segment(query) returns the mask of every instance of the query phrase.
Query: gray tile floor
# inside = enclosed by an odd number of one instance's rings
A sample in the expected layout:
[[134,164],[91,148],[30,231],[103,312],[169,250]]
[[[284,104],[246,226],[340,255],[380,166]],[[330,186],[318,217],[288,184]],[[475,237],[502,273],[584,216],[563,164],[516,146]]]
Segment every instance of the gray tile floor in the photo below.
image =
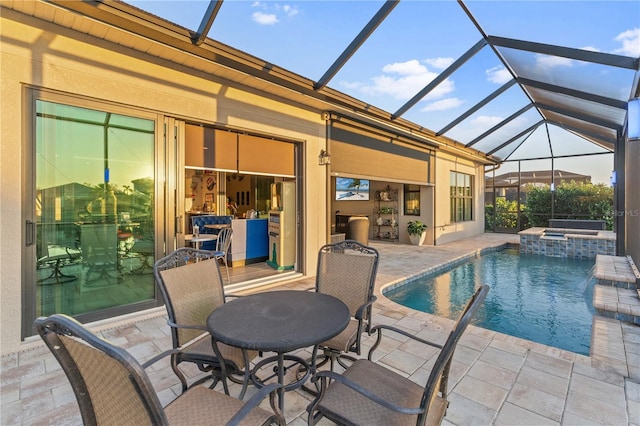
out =
[[[472,326],[463,337],[455,354],[449,386],[451,402],[444,425],[543,425],[550,424],[573,425],[640,425],[640,386],[637,373],[640,362],[640,327],[620,323],[607,318],[595,324],[594,342],[606,355],[595,359]],[[23,352],[3,355],[1,369],[1,425],[76,425],[81,423],[73,394],[62,371],[47,349],[35,339]],[[379,298],[375,305],[374,322],[393,324],[425,337],[443,340],[452,324],[451,320],[407,309],[388,300],[380,294],[380,289],[441,265],[473,254],[483,248],[496,246],[508,242],[517,243],[517,235],[484,234],[465,240],[433,247],[418,247],[393,243],[370,243],[382,253],[376,287]],[[144,316],[95,327],[96,332],[128,350],[139,360],[144,360],[171,346],[169,334],[162,311]],[[418,382],[423,381],[434,358],[433,354],[420,353],[401,339],[390,338],[376,351],[375,360]],[[166,362],[154,365],[148,372],[163,403],[168,403],[180,393],[179,383]],[[285,395],[285,415],[290,425],[306,424],[305,409],[311,397],[298,389]],[[284,284],[278,287],[302,289],[312,286],[314,280],[307,278]],[[192,379],[200,378],[198,370],[188,370]],[[232,386],[232,394],[237,395],[238,389]],[[627,364],[626,369],[620,368],[621,363]]]

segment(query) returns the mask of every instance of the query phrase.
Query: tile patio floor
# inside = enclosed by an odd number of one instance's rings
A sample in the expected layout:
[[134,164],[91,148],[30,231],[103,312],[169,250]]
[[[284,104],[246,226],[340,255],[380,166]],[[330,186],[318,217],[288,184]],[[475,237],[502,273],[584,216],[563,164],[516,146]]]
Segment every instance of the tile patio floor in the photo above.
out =
[[[602,349],[609,351],[608,356],[629,364],[627,377],[617,368],[609,368],[606,362],[509,336],[473,326],[468,328],[455,353],[450,382],[450,406],[443,425],[627,425],[640,426],[640,381],[637,373],[640,362],[640,327],[624,325],[610,346],[607,342],[607,330],[620,329],[620,323],[607,319],[597,326],[593,338]],[[72,391],[58,364],[43,345],[36,339],[24,351],[3,356],[1,368],[1,425],[79,425],[81,421]],[[452,324],[451,320],[407,309],[389,301],[380,295],[380,288],[476,252],[480,249],[518,241],[517,235],[484,234],[476,237],[434,247],[418,247],[393,243],[370,243],[380,251],[381,257],[376,286],[378,297],[375,307],[374,323],[388,323],[410,330],[424,337],[443,341]],[[125,348],[142,361],[170,347],[170,338],[164,315],[160,312],[120,323],[97,326],[93,330],[116,344]],[[402,340],[386,339],[377,352],[375,361],[386,365],[417,381],[423,380],[435,357],[420,353]],[[148,372],[162,402],[169,403],[180,391],[180,385],[166,362],[154,365]],[[285,395],[285,415],[289,425],[306,425],[305,408],[311,398],[306,393],[296,390]],[[313,286],[313,279],[307,278],[276,287],[302,289]],[[189,370],[192,379],[199,377],[199,371]],[[237,395],[238,387],[232,387],[232,394]],[[324,419],[321,424],[332,424]]]

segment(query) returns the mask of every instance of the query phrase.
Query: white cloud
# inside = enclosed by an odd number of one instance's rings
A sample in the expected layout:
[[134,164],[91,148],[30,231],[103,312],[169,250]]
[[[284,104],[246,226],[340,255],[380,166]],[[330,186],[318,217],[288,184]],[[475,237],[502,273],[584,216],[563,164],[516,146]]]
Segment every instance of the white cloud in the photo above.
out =
[[545,69],[562,66],[566,67],[570,67],[574,65],[574,61],[568,58],[561,57],[555,56],[538,54],[536,57],[536,62],[537,66]]
[[640,28],[635,28],[623,32],[616,37],[615,41],[622,43],[622,47],[613,51],[614,53],[636,58],[640,57]]
[[291,17],[297,15],[298,13],[298,9],[295,7],[288,5],[284,5],[282,8],[285,14]]
[[450,98],[442,99],[428,104],[419,111],[426,112],[441,111],[453,109],[458,107],[465,102],[455,97]]
[[274,25],[280,22],[280,18],[283,14],[290,18],[300,13],[297,7],[286,4],[285,5],[256,1],[252,3],[252,7],[261,9],[261,11],[254,12],[252,15],[252,20],[261,25]]
[[454,61],[454,58],[445,58],[442,57],[438,58],[426,59],[425,62],[435,68],[441,69],[443,70],[450,66]]
[[480,115],[472,120],[472,123],[479,128],[490,128],[496,125],[504,120],[504,117],[496,116],[492,116]]
[[254,12],[252,15],[252,20],[257,23],[263,25],[273,25],[277,23],[278,23],[278,19],[276,15],[274,14],[265,13],[258,11],[259,12]]
[[485,71],[487,78],[489,82],[499,84],[503,84],[511,80],[512,76],[507,69],[502,66],[496,66]]
[[403,75],[420,75],[424,74],[428,72],[426,67],[422,65],[416,60],[408,60],[410,61],[402,62],[398,63],[388,64],[383,67],[382,71],[386,73],[391,73]]
[[[414,59],[409,61],[392,63],[384,66],[382,70],[383,74],[373,77],[370,83],[341,82],[341,85],[348,88],[357,88],[367,94],[375,96],[383,95],[387,95],[400,100],[408,100],[421,90],[439,74],[428,70],[426,66]],[[424,98],[426,100],[433,100],[441,98],[454,90],[455,86],[452,80],[447,79]]]
[[350,82],[343,80],[341,82],[340,80],[340,85],[348,89],[357,89],[362,87],[363,85],[363,83],[359,82]]
[[585,46],[580,49],[595,52],[600,52],[601,50],[599,48],[592,46]]

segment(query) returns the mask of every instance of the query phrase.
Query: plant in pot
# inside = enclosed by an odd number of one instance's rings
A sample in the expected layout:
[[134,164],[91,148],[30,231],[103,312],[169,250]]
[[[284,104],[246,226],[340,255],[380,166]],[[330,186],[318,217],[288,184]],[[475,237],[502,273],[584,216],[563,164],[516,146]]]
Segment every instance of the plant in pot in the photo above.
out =
[[426,234],[427,225],[418,220],[408,222],[407,229],[410,239],[411,243],[414,245],[421,245],[424,241]]

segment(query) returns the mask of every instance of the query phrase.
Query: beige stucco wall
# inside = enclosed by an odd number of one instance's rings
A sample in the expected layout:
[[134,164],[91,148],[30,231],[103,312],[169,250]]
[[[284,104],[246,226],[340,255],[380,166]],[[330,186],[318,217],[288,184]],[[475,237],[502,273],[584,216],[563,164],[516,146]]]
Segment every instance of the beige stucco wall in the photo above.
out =
[[144,109],[201,122],[220,123],[303,141],[305,161],[304,200],[305,221],[312,224],[304,232],[306,258],[302,260],[304,270],[314,271],[318,247],[325,242],[326,186],[316,184],[325,181],[326,168],[317,165],[317,154],[325,145],[324,124],[319,113],[305,110],[234,87],[225,85],[172,64],[158,62],[152,57],[132,57],[133,51],[103,42],[3,9],[0,24],[0,73],[2,80],[0,143],[0,222],[2,237],[0,248],[1,348],[3,354],[20,346],[21,290],[21,261],[23,224],[21,214],[22,173],[21,154],[24,131],[21,125],[23,118],[23,86],[29,85]]
[[[436,155],[436,177],[435,198],[434,202],[435,210],[434,228],[436,245],[457,240],[484,232],[484,170],[483,166],[466,159],[438,151]],[[475,194],[473,210],[473,220],[459,223],[451,223],[450,218],[450,171],[474,175],[474,190]]]

